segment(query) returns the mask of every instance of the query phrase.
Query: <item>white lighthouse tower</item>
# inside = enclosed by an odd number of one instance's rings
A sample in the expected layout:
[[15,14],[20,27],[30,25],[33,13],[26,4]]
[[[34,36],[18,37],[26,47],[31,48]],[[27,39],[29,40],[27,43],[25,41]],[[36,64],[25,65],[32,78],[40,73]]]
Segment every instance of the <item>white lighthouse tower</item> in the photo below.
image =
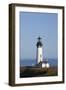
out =
[[49,68],[50,66],[48,62],[48,60],[43,60],[43,49],[42,51],[43,45],[41,41],[41,38],[39,36],[37,44],[37,66],[40,67],[45,68]]
[[43,45],[41,41],[40,42],[41,38],[39,36],[37,44],[37,64],[38,64],[43,61],[43,57],[42,48]]

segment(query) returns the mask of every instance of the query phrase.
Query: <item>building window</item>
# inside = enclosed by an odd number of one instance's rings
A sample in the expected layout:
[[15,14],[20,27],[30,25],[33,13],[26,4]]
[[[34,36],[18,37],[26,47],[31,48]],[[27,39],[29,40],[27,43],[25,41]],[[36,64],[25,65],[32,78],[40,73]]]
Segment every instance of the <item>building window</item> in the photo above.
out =
[[42,55],[39,56],[42,57]]

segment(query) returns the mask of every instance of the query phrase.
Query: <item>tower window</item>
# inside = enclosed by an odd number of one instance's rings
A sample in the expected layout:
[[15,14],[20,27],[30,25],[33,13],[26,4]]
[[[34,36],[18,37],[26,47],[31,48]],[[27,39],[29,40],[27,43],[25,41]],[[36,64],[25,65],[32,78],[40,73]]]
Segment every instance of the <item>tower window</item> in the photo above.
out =
[[39,56],[42,57],[42,55]]

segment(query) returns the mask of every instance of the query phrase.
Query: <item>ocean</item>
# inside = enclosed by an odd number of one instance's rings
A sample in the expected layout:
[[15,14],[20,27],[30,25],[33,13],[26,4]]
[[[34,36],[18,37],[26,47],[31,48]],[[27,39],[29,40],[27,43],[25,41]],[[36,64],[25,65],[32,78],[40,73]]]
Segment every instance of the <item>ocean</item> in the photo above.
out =
[[[36,60],[34,59],[35,60],[31,59],[22,59],[24,60],[20,60],[20,66],[31,66],[36,64]],[[58,66],[58,59],[48,59],[48,64],[49,62],[50,66]]]

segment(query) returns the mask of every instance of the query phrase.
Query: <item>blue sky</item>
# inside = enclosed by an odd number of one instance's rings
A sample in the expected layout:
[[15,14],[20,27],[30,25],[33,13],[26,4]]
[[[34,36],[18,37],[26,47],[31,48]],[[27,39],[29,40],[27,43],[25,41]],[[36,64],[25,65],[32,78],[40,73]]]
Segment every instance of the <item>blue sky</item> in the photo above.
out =
[[58,15],[55,13],[43,13],[27,12],[20,12],[20,59],[34,59],[36,58],[36,54],[37,46],[36,48],[37,39],[39,36],[43,39],[41,40],[43,44],[43,57],[46,58],[57,58],[57,48],[58,44],[57,46],[58,42],[57,40],[58,38],[58,25],[57,27],[58,21],[57,22],[58,18]]

